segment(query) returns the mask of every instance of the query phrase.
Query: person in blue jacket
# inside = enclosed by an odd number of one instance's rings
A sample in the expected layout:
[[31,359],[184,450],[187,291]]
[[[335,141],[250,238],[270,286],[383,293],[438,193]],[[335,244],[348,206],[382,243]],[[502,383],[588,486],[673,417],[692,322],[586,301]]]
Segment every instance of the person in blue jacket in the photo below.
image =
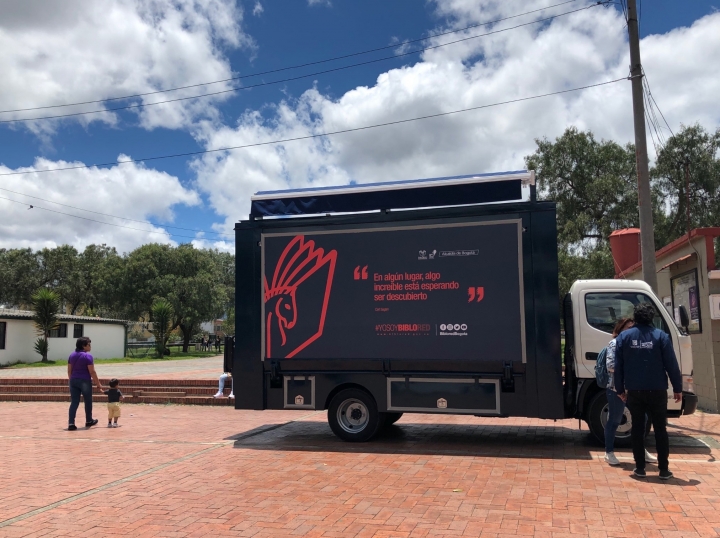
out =
[[634,476],[645,477],[645,414],[649,415],[655,434],[659,473],[659,478],[665,480],[672,478],[673,474],[669,470],[669,441],[667,431],[667,398],[668,376],[672,385],[675,401],[679,402],[682,397],[682,378],[670,337],[664,332],[651,325],[656,312],[654,306],[648,303],[641,303],[635,306],[633,318],[635,326],[619,335],[616,342],[614,382],[618,396],[625,401],[632,418],[631,440],[635,462]]

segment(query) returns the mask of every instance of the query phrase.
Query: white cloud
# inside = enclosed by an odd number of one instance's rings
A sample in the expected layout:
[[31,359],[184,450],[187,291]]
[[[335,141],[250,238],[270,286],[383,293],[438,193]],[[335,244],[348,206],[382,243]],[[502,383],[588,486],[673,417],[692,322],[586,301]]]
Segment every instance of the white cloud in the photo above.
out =
[[333,5],[332,4],[331,0],[308,0],[308,5],[311,6],[323,6],[330,7]]
[[[173,222],[173,207],[179,204],[190,206],[198,205],[200,199],[196,192],[183,187],[176,177],[132,162],[107,168],[92,168],[41,173],[35,171],[72,166],[82,166],[82,163],[37,159],[33,167],[13,169],[0,165],[0,175],[15,172],[31,172],[26,174],[2,177],[2,188],[0,192],[0,248],[38,248],[69,244],[81,249],[90,244],[108,244],[116,247],[120,252],[129,251],[142,244],[151,242],[172,243],[162,226],[150,224],[150,219],[168,224]],[[114,224],[122,227],[110,226],[41,209],[42,208]],[[90,211],[136,219],[143,222],[136,222],[95,214]],[[15,194],[9,190],[48,200],[56,204]],[[76,209],[61,206],[56,203],[82,208]],[[120,155],[118,161],[127,160],[128,156]],[[24,204],[13,203],[5,198],[18,201]],[[177,232],[192,236],[192,232]],[[36,208],[28,209],[31,204]]]
[[[60,3],[41,0],[24,0],[4,5],[0,25],[0,71],[2,75],[0,110],[16,109],[101,99],[116,96],[129,95],[233,77],[232,69],[223,51],[228,48],[254,47],[254,42],[241,29],[242,13],[235,0],[115,0],[111,2],[98,2],[94,0],[64,0]],[[226,99],[227,95],[149,107],[138,112],[140,123],[148,130],[157,127],[182,128],[201,117],[214,117],[216,111],[213,104]],[[134,99],[134,103],[147,103],[230,88],[228,82],[210,86]],[[78,107],[0,114],[0,119],[38,117],[103,108],[101,104]],[[114,123],[117,119],[114,113],[106,113],[76,117],[73,121]],[[51,135],[57,121],[44,121],[25,124],[39,135]],[[116,102],[107,106],[121,106],[128,102]]]
[[254,6],[253,9],[252,14],[255,16],[260,16],[264,11],[264,9],[260,1],[256,1]]
[[[211,200],[216,211],[227,219],[219,228],[229,231],[235,221],[248,215],[250,195],[255,191],[282,188],[442,176],[524,168],[524,157],[535,150],[534,138],[559,136],[570,125],[593,130],[597,136],[625,143],[633,140],[630,82],[624,80],[613,85],[408,124],[274,146],[264,146],[205,156],[195,162],[199,190],[221,194]],[[309,135],[478,106],[603,82],[627,76],[629,60],[625,23],[617,10],[597,7],[539,25],[522,28],[425,52],[419,62],[378,75],[375,85],[358,87],[333,100],[313,87],[299,97],[269,106],[271,114],[247,111],[235,127],[204,124],[201,140],[211,149]],[[660,106],[673,127],[698,122],[714,130],[720,122],[720,78],[720,12],[697,21],[691,28],[678,29],[662,36],[649,36],[642,41],[643,62]],[[437,3],[438,14],[451,20],[450,27],[463,27],[478,21],[497,19],[518,12],[516,3],[450,0]],[[549,0],[523,4],[524,11],[548,5]],[[563,11],[557,8],[533,17],[543,17]],[[511,27],[532,18],[501,23]],[[437,43],[454,39],[448,36],[436,38]],[[485,32],[473,29],[467,35]]]

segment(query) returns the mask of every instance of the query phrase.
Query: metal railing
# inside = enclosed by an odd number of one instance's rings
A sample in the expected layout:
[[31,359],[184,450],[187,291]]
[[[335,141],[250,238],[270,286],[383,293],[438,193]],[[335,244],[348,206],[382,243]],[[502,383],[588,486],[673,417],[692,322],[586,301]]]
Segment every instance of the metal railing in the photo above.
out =
[[[155,355],[156,345],[152,342],[141,342],[139,343],[128,343],[126,355],[133,358],[141,358],[152,357]],[[166,348],[170,350],[170,357],[175,353],[182,352],[183,344],[182,342],[174,342],[166,344]],[[223,351],[224,346],[221,341],[221,347],[219,351],[212,344],[209,351],[220,355]],[[190,342],[188,348],[189,351],[196,351],[196,346],[200,347],[201,342]]]

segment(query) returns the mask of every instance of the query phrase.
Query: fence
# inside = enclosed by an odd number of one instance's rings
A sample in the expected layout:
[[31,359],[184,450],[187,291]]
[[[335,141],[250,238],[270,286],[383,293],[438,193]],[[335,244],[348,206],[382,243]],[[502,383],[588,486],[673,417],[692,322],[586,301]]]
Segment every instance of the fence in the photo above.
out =
[[[139,343],[127,343],[127,357],[140,358],[152,357],[155,353],[156,348],[154,342],[143,342]],[[178,353],[182,351],[183,346],[183,342],[174,342],[166,344],[166,349],[170,350],[170,357],[174,353]],[[202,344],[199,342],[190,342],[188,349],[190,351],[194,351]],[[210,351],[217,353],[222,353],[222,347],[223,343],[221,340],[221,350],[217,352],[215,347],[212,345]]]

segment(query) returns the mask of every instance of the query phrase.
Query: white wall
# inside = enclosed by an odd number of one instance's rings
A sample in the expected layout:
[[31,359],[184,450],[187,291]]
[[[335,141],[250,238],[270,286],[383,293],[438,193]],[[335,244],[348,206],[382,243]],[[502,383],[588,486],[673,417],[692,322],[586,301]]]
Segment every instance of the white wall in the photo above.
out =
[[20,320],[12,319],[0,319],[1,322],[6,322],[5,349],[0,350],[0,365],[4,365],[19,362],[34,362],[40,360],[40,356],[32,348],[37,337],[35,331],[33,323],[28,320]]
[[[0,321],[6,322],[6,345],[4,350],[0,350],[0,365],[22,362],[36,362],[42,359],[34,350],[33,346],[37,337],[33,322],[29,320],[5,319],[0,318]],[[92,342],[92,348],[91,355],[95,358],[116,358],[124,356],[124,347],[125,329],[123,325],[117,324],[95,323],[83,321],[84,329],[84,335],[90,338]],[[75,349],[76,338],[72,337],[74,324],[73,320],[61,321],[68,324],[67,331],[68,336],[64,338],[49,338],[48,360],[66,360]]]

